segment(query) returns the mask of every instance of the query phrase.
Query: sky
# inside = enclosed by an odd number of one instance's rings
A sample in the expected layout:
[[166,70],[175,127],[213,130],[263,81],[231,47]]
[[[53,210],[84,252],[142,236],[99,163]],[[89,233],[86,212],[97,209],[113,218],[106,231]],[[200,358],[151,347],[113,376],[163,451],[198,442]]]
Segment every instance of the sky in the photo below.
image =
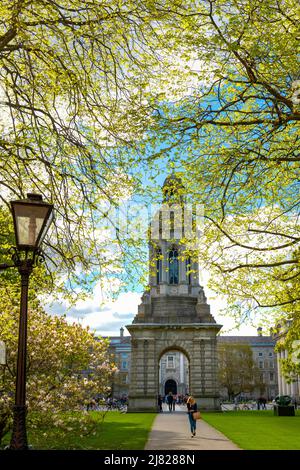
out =
[[[125,326],[131,324],[138,310],[138,306],[141,302],[141,293],[135,292],[123,292],[115,299],[109,299],[101,302],[103,295],[103,290],[96,286],[90,299],[79,302],[68,310],[65,302],[54,302],[51,307],[48,307],[48,311],[53,314],[66,314],[66,318],[69,323],[79,323],[85,327],[89,326],[91,330],[100,336],[119,336],[121,327],[124,327],[124,335],[130,335]],[[225,301],[219,298],[215,299],[215,295],[205,287],[205,282],[203,283],[208,302],[211,307],[211,312],[217,323],[223,325],[221,334],[232,335],[257,335],[256,328],[247,325],[243,325],[238,329],[234,328],[234,321],[227,316],[221,315],[220,311],[226,305]]]

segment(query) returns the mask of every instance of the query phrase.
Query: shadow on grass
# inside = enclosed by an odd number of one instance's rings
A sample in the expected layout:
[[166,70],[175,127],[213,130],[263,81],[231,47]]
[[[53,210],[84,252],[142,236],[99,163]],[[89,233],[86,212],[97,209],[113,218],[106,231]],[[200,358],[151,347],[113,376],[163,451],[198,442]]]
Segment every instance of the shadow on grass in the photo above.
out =
[[[57,428],[48,429],[46,428],[40,428],[37,430],[28,429],[28,442],[32,445],[33,449],[40,450],[138,450],[143,450],[154,420],[156,414],[121,414],[117,412],[109,412],[102,423],[101,415],[96,412],[92,412],[96,422],[94,431],[86,435],[79,432],[63,432]],[[10,436],[8,433],[3,441],[3,445],[9,444]]]

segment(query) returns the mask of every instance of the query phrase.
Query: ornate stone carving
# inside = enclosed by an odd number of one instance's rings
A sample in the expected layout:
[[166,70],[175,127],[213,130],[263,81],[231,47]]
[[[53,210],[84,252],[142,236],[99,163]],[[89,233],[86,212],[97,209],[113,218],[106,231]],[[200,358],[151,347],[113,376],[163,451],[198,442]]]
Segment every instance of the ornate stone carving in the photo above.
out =
[[203,304],[207,304],[207,299],[205,295],[203,287],[200,287],[199,293],[198,296],[198,303]]

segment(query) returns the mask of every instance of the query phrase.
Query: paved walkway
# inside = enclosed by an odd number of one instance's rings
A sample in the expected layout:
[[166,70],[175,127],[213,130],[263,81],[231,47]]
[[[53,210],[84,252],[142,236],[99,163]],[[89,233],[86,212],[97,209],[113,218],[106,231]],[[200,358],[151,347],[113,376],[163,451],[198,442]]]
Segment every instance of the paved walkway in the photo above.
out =
[[180,407],[176,405],[176,411],[171,413],[164,407],[164,412],[157,415],[155,420],[146,445],[144,450],[240,450],[237,446],[225,436],[214,428],[202,420],[197,420],[197,430],[195,438],[191,438],[190,428],[187,415],[185,410],[185,406]]

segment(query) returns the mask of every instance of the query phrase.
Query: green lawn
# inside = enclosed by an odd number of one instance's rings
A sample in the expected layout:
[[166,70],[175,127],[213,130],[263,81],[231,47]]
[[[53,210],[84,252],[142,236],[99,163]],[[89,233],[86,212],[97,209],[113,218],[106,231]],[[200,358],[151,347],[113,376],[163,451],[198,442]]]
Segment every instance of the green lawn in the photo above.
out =
[[[92,449],[115,450],[143,450],[153,423],[156,413],[136,413],[122,414],[114,411],[107,413],[102,424],[101,413],[91,412],[97,423],[95,434],[83,436],[73,431],[63,436],[58,429],[53,429],[48,437],[44,436],[45,428],[34,431],[28,430],[28,442],[36,449]],[[202,413],[203,419],[224,434],[242,449],[249,450],[300,450],[300,409],[295,417],[277,417],[273,415],[273,411],[243,411],[220,413]],[[2,444],[9,444],[9,435],[7,435]]]
[[272,411],[234,411],[219,413],[202,413],[204,420],[211,425],[220,431],[235,443],[242,449],[249,450],[300,450],[300,410],[296,410],[296,417],[280,417],[274,416]]
[[[123,414],[113,411],[106,414],[104,422],[101,424],[101,414],[96,412],[91,412],[97,420],[96,435],[82,436],[72,432],[63,437],[59,431],[54,429],[48,437],[43,436],[45,429],[41,429],[33,432],[28,431],[28,443],[32,445],[34,449],[92,449],[115,450],[135,450],[144,449],[152,424],[156,414],[152,413]],[[2,444],[6,444],[10,443],[8,434]]]

